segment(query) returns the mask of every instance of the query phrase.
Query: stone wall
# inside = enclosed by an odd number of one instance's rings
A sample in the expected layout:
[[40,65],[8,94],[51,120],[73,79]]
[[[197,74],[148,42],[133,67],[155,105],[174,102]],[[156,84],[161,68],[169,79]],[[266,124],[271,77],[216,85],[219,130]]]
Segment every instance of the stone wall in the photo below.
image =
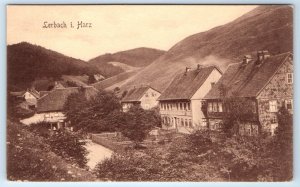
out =
[[[283,106],[286,106],[286,102],[289,100],[293,101],[293,84],[288,84],[287,79],[287,74],[289,73],[293,73],[293,67],[291,59],[289,59],[283,64],[275,75],[261,92],[257,98],[258,109],[259,119],[262,129],[261,130],[266,132],[270,134],[273,134],[278,124],[277,121],[277,116],[276,112],[272,111],[270,111],[270,101],[276,101],[277,105],[277,109],[278,109]],[[293,113],[293,111],[291,108],[290,112]]]

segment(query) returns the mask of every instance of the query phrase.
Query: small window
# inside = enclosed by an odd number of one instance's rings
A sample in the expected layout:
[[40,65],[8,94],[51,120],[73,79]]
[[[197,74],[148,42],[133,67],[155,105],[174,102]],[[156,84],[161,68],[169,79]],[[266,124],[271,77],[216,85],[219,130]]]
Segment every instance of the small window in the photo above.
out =
[[288,84],[292,84],[293,82],[293,74],[291,73],[287,73],[287,82]]
[[180,104],[176,103],[176,108],[178,111],[179,107],[178,105]]
[[215,130],[215,124],[211,124],[210,126],[211,130]]
[[145,97],[148,97],[148,93],[147,94],[146,92]]
[[222,103],[220,101],[218,104],[218,112],[223,112],[223,110]]
[[185,120],[185,126],[187,127],[188,126],[188,122],[186,118]]
[[182,110],[182,103],[180,103],[180,110]]
[[181,126],[184,126],[184,119],[181,118]]
[[188,109],[189,110],[191,110],[190,105],[190,103],[187,103]]
[[156,95],[153,91],[152,93],[152,97],[155,97]]
[[211,82],[211,86],[212,88],[215,84],[215,82]]
[[271,116],[271,123],[273,124],[277,123],[277,116],[275,115],[273,116]]
[[247,128],[246,132],[248,136],[251,136],[251,129],[249,128]]
[[182,104],[184,105],[184,110],[186,110],[186,103]]
[[218,106],[217,102],[213,102],[213,112],[217,112],[218,110]]
[[269,108],[270,112],[277,112],[277,101],[275,100],[271,100],[273,101],[269,101]]
[[252,134],[254,135],[258,135],[258,126],[257,125],[253,125],[252,128]]
[[189,127],[192,128],[192,121],[193,120],[189,119]]
[[286,105],[286,109],[291,110],[293,110],[293,100],[287,100],[285,101]]
[[213,104],[212,103],[208,103],[208,112],[212,112],[213,110]]

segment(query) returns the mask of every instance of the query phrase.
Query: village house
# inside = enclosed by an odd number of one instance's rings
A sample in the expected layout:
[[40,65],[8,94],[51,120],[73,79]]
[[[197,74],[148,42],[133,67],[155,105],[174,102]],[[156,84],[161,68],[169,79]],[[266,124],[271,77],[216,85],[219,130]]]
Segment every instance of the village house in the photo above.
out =
[[246,107],[252,106],[251,110],[254,117],[243,121],[239,126],[239,133],[243,135],[256,135],[263,131],[271,135],[275,130],[278,125],[277,114],[278,109],[283,106],[293,113],[293,55],[290,53],[285,53],[272,56],[268,51],[258,51],[255,59],[248,55],[244,57],[243,61],[239,63],[230,64],[227,70],[216,84],[207,94],[204,98],[204,102],[206,106],[207,115],[206,117],[207,125],[210,129],[217,130],[222,126],[224,118],[230,110],[229,105],[224,106],[224,101],[229,98],[233,99],[242,98],[252,104]]
[[88,87],[78,87],[62,88],[58,88],[51,91],[47,94],[37,100],[37,104],[36,113],[32,117],[21,120],[21,122],[27,125],[34,123],[42,122],[46,122],[51,124],[51,129],[54,129],[61,128],[65,127],[67,123],[65,121],[66,118],[63,112],[63,108],[65,103],[70,95],[76,93],[83,92],[85,96],[89,99],[90,97],[94,96],[99,92],[95,88],[91,86],[86,86]]
[[171,129],[175,129],[179,132],[186,133],[190,133],[196,129],[201,128],[202,124],[203,115],[201,109],[201,101],[203,98],[214,85],[218,81],[222,74],[218,67],[214,66],[208,66],[206,67],[198,65],[197,69],[193,70],[186,68],[186,72],[177,75],[171,83],[161,95],[158,99],[160,106],[160,113],[162,120],[162,124],[163,128]]
[[38,99],[40,98],[39,92],[34,89],[27,89],[26,91],[14,92],[10,92],[10,95],[16,99],[21,101],[21,103],[17,106],[24,109],[28,109],[32,110],[36,108],[37,100]]
[[146,110],[150,109],[159,105],[157,100],[160,95],[160,92],[149,86],[142,86],[140,87],[136,87],[128,91],[128,92],[121,101],[123,111],[126,112],[131,108],[129,107],[135,106],[133,105],[138,105],[142,108]]

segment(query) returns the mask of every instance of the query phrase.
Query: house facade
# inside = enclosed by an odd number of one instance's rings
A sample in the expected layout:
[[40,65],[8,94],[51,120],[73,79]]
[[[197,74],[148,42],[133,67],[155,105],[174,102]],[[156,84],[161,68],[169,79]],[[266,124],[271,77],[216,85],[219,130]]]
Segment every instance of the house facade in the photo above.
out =
[[246,55],[243,60],[243,62],[229,65],[228,69],[217,83],[213,89],[208,92],[203,101],[206,107],[207,112],[204,120],[207,123],[207,127],[213,130],[219,130],[223,123],[226,116],[230,113],[230,109],[226,103],[229,100],[242,100],[248,102],[244,107],[252,108],[251,110],[252,117],[242,121],[238,128],[240,134],[252,136],[264,132],[270,135],[273,135],[278,125],[277,113],[279,108],[283,106],[291,113],[293,113],[293,56],[290,52],[272,56],[268,51],[258,51],[256,60]]
[[126,112],[131,108],[129,107],[135,106],[133,105],[138,105],[142,108],[146,110],[150,109],[159,105],[157,100],[160,95],[161,95],[160,92],[149,86],[140,86],[142,87],[137,87],[130,90],[128,92],[121,101],[123,111]]
[[76,93],[83,92],[85,96],[89,99],[90,97],[94,96],[99,92],[95,88],[91,86],[86,86],[88,87],[78,87],[62,88],[58,88],[51,91],[47,94],[37,100],[37,105],[36,112],[32,117],[21,120],[21,122],[27,125],[40,122],[46,122],[51,124],[51,128],[54,129],[64,128],[64,127],[69,124],[65,121],[66,117],[63,112],[64,105],[70,95]]
[[37,102],[37,101],[40,97],[40,96],[39,92],[34,89],[27,89],[26,91],[16,92],[10,92],[10,95],[14,97],[14,98],[19,100],[22,102],[17,106],[24,109],[34,110],[36,108]]
[[218,81],[222,74],[218,67],[212,66],[205,67],[198,65],[197,70],[191,70],[187,67],[185,72],[180,74],[175,77],[171,83],[162,94],[158,99],[160,107],[160,113],[162,120],[162,124],[163,128],[168,129],[174,129],[179,132],[184,133],[190,133],[196,129],[202,128],[203,122],[203,115],[201,109],[202,105],[201,100],[214,85]]

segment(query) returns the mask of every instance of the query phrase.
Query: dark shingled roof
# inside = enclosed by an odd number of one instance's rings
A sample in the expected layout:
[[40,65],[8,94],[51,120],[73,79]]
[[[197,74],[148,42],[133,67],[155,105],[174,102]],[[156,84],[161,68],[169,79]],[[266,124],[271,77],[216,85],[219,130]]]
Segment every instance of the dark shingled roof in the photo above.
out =
[[256,65],[256,60],[251,61],[247,64],[237,63],[229,65],[226,71],[216,84],[207,94],[203,99],[216,99],[224,97],[224,91],[222,97],[221,90],[226,90],[225,97],[233,97],[231,96],[239,97],[256,97],[269,81],[277,71],[278,69],[292,53],[284,53],[278,55],[272,56],[262,61],[260,65]]
[[128,92],[124,98],[123,98],[121,102],[138,102],[143,96],[146,91],[151,88],[152,89],[158,92],[158,91],[149,86],[142,86],[140,87],[134,88],[128,91]]
[[55,89],[52,91],[51,91],[46,95],[37,100],[37,111],[38,113],[43,112],[58,111],[62,111],[65,103],[70,95],[74,93],[78,93],[82,88],[84,92],[84,93],[87,98],[89,98],[96,95],[98,92],[98,90],[93,87],[89,86],[90,87],[73,87],[67,88]]
[[193,70],[177,75],[170,84],[167,88],[161,95],[158,99],[159,100],[182,100],[191,99],[192,97],[196,92],[202,85],[206,80],[213,70],[216,69],[221,72],[217,67],[213,66],[209,66],[207,67],[200,67],[199,69]]

